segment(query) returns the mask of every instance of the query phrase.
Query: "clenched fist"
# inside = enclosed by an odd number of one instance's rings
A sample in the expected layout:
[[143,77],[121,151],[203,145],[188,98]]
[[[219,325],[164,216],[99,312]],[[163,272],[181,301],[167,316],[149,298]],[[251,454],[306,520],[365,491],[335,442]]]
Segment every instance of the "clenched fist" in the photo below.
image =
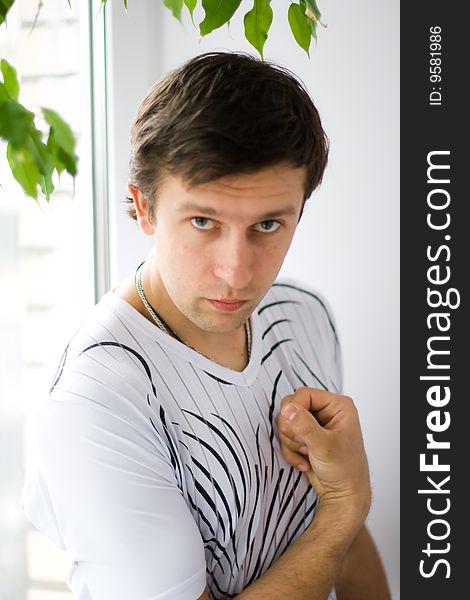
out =
[[357,410],[352,399],[348,397],[313,388],[301,387],[294,393],[283,398],[277,421],[281,446],[283,454],[289,464],[304,471],[321,500],[321,504],[345,502],[356,508],[364,519],[369,509],[371,497],[369,472]]

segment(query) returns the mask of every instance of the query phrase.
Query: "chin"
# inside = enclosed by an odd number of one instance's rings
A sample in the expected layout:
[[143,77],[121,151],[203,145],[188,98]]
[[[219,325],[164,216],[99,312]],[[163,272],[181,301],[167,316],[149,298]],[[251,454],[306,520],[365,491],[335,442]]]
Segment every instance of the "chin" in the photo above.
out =
[[195,322],[195,325],[204,331],[208,333],[218,333],[220,334],[231,333],[241,328],[245,324],[246,319],[237,319],[236,321],[232,320],[229,324],[228,322],[223,323],[219,322],[217,323],[215,322],[209,323],[206,321],[202,323]]
[[220,315],[216,317],[212,316],[208,316],[207,318],[201,317],[200,312],[198,315],[188,316],[189,319],[200,329],[208,333],[230,333],[239,329],[242,327],[249,317],[252,311],[234,315]]

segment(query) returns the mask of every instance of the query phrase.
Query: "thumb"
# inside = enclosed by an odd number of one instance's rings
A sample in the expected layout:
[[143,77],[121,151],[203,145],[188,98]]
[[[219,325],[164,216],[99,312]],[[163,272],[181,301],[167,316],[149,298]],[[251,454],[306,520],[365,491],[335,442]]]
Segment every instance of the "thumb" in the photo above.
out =
[[281,413],[282,417],[289,421],[292,431],[304,441],[308,441],[313,436],[314,436],[324,430],[318,422],[314,415],[303,407],[293,402],[292,402],[283,407]]

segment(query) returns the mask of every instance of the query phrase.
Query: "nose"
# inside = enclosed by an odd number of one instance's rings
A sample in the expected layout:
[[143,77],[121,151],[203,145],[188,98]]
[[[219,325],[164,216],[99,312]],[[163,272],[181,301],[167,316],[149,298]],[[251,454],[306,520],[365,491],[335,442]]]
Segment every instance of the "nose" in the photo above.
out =
[[252,278],[253,272],[253,257],[249,242],[244,234],[239,234],[235,233],[221,240],[218,246],[215,258],[214,269],[214,273],[216,277],[224,281],[231,289],[241,290],[248,286]]

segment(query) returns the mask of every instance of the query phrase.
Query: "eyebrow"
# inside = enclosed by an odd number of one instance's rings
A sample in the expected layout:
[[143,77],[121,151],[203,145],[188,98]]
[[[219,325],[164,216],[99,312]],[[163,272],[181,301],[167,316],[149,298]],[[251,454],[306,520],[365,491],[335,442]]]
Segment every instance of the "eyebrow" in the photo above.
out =
[[[217,216],[218,212],[214,207],[204,206],[189,201],[184,203],[178,208],[178,212],[193,212],[199,214],[204,214],[213,216]],[[297,207],[290,205],[281,209],[268,212],[258,216],[260,221],[269,220],[273,219],[277,217],[293,215],[297,215]]]

